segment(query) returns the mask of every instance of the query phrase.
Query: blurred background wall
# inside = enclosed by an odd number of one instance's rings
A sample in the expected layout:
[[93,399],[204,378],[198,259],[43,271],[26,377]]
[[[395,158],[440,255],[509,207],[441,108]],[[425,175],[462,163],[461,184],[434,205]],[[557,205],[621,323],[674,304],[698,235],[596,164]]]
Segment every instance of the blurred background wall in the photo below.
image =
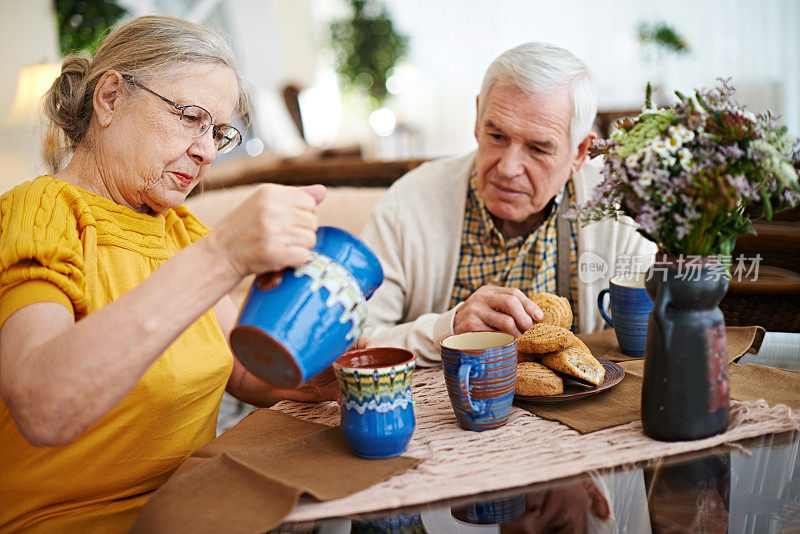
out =
[[[563,2],[504,0],[493,2],[450,0],[391,0],[390,5],[399,27],[411,35],[411,64],[415,70],[414,105],[403,99],[402,112],[413,116],[414,121],[423,125],[428,150],[433,154],[464,150],[470,148],[475,97],[485,68],[500,52],[526,41],[546,41],[563,46],[588,63],[599,79],[600,109],[626,109],[641,107],[646,80],[661,80],[669,87],[687,90],[713,84],[717,77],[731,77],[743,100],[748,100],[756,109],[768,106],[783,113],[794,134],[800,133],[800,45],[797,29],[800,24],[800,2],[793,0],[621,0],[606,1],[574,0]],[[688,54],[659,63],[650,59],[636,37],[638,23],[665,21],[683,35],[692,49]]]
[[[279,154],[297,154],[309,146],[325,147],[358,142],[365,157],[390,159],[458,154],[474,148],[475,99],[485,67],[501,52],[525,41],[542,40],[564,46],[586,61],[599,77],[601,111],[635,110],[641,106],[646,80],[652,80],[666,88],[686,90],[712,85],[717,77],[732,77],[740,99],[757,111],[767,107],[779,113],[794,135],[800,134],[800,1],[794,0],[621,0],[598,2],[591,0],[550,1],[542,0],[386,0],[382,3],[397,32],[408,36],[408,53],[393,69],[392,92],[381,105],[389,112],[370,116],[375,106],[340,90],[328,41],[330,23],[350,16],[350,4],[344,0],[117,0],[130,16],[163,12],[210,25],[228,34],[241,56],[256,99],[255,122],[247,137],[256,139],[227,157],[237,158],[269,151]],[[59,61],[58,35],[52,0],[0,1],[0,38],[3,49],[0,93],[0,191],[44,171],[39,155],[36,124],[29,118],[9,118],[23,66]],[[638,24],[665,22],[685,39],[691,51],[684,55],[656,54],[637,39]],[[305,139],[300,135],[285,104],[282,91],[288,84],[298,88]]]

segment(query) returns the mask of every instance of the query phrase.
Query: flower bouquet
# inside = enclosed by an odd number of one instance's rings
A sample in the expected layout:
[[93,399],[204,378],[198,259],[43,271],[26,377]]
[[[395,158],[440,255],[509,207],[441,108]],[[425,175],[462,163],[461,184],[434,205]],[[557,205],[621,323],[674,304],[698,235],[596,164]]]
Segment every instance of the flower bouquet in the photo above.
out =
[[768,111],[756,115],[735,101],[733,88],[724,79],[714,89],[697,92],[689,97],[677,92],[678,102],[667,108],[653,108],[649,84],[644,108],[639,117],[618,122],[617,129],[608,140],[600,140],[590,151],[590,156],[604,155],[603,182],[596,188],[593,198],[576,213],[578,219],[588,221],[628,215],[639,225],[639,233],[657,244],[663,253],[671,255],[723,255],[729,258],[737,237],[752,231],[752,222],[758,218],[769,220],[776,211],[796,206],[800,203],[798,142],[789,136],[785,127],[779,127],[774,116]]
[[574,214],[582,221],[629,216],[639,225],[638,232],[658,245],[662,255],[650,269],[644,286],[654,303],[647,327],[641,409],[643,430],[649,437],[667,441],[697,439],[724,432],[729,422],[729,382],[724,317],[718,306],[727,291],[728,281],[724,275],[737,237],[753,230],[752,221],[758,218],[771,219],[775,211],[795,206],[800,202],[798,145],[770,112],[755,115],[737,103],[728,81],[721,81],[717,87],[688,97],[676,92],[679,101],[666,108],[653,109],[649,85],[644,110],[635,120],[623,120],[610,139],[599,142],[590,153],[605,156],[602,182],[595,190],[593,198]]

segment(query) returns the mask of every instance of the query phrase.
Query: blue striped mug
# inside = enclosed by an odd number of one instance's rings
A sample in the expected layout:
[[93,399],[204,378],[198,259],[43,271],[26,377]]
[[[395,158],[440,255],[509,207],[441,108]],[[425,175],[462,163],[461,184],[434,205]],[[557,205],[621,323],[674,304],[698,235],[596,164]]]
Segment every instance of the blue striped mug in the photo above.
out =
[[[598,295],[598,307],[601,315],[609,325],[613,327],[621,350],[625,354],[632,357],[644,357],[648,319],[654,305],[644,286],[646,273],[628,275],[617,275],[611,278],[608,289],[602,290]],[[611,308],[611,316],[609,316],[605,300],[606,294],[610,294]]]
[[498,428],[506,424],[509,417],[516,386],[517,352],[516,339],[508,334],[497,332],[469,332],[450,336],[441,341],[440,348],[446,385],[453,409],[458,423],[462,428],[473,431],[482,431]]

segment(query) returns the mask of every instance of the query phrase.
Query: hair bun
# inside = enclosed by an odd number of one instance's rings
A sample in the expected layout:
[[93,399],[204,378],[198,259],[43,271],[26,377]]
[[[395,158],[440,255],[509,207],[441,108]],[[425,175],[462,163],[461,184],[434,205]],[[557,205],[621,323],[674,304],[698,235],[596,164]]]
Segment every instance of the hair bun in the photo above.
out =
[[88,73],[91,66],[91,63],[88,58],[72,56],[74,57],[69,57],[63,61],[61,68],[61,76],[75,77],[84,78]]
[[91,66],[91,60],[81,57],[69,57],[62,62],[60,76],[54,81],[44,99],[44,114],[49,120],[52,131],[48,132],[44,148],[45,159],[54,172],[58,169],[59,163],[67,152],[75,147],[82,139],[85,134],[91,115],[91,93],[87,93],[87,88],[86,84]]

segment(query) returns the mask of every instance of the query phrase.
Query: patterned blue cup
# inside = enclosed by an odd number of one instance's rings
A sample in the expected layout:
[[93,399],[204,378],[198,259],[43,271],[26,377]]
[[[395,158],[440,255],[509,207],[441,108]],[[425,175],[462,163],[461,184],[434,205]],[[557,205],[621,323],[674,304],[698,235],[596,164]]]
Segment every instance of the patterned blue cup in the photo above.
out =
[[351,526],[350,534],[428,534],[422,521],[421,515],[417,513],[410,513],[408,514],[397,514],[392,516],[369,520],[353,520]]
[[275,275],[262,275],[256,278],[230,337],[231,348],[247,369],[263,380],[279,387],[295,387],[320,373],[356,342],[362,333],[366,312],[366,301],[383,282],[383,273],[378,259],[368,247],[349,233],[335,227],[319,227],[317,234],[317,243],[312,252],[310,262],[296,269],[287,269],[277,278],[281,281],[274,287],[264,288],[264,281]]
[[[621,351],[625,354],[632,357],[644,357],[648,318],[654,305],[644,286],[646,273],[633,276],[614,276],[610,281],[609,288],[601,291],[598,295],[598,304],[599,312],[608,324],[614,328]],[[609,317],[604,298],[607,293],[610,294],[611,306],[611,317]]]
[[516,384],[517,354],[516,339],[508,334],[496,332],[473,332],[449,336],[442,341],[440,345],[444,375],[448,392],[459,426],[467,430],[480,431],[498,428],[506,424],[509,417]]
[[461,521],[470,524],[481,524],[485,525],[492,524],[501,524],[516,520],[524,514],[526,510],[525,494],[516,494],[510,496],[492,500],[476,502],[461,506],[451,508],[451,515]]
[[411,381],[416,358],[412,352],[398,348],[382,347],[349,351],[334,362],[333,367],[340,388],[341,426],[345,438],[356,456],[368,458],[383,458],[396,456],[404,452],[412,436],[415,426],[411,386]]

